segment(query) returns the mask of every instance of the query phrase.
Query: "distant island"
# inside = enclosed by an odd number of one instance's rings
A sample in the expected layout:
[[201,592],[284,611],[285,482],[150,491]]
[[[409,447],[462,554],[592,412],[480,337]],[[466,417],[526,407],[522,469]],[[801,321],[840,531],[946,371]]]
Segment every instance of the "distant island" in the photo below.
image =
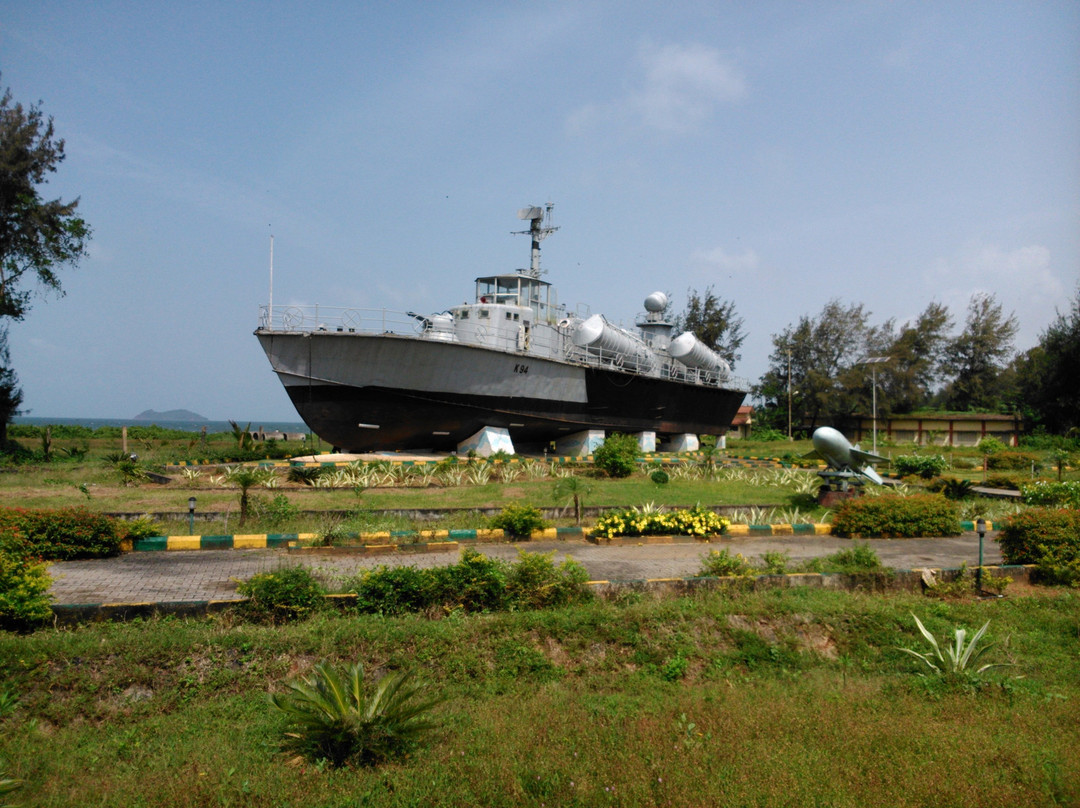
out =
[[184,409],[178,409],[159,412],[151,409],[142,412],[134,417],[132,420],[137,421],[207,421],[208,419],[201,415]]

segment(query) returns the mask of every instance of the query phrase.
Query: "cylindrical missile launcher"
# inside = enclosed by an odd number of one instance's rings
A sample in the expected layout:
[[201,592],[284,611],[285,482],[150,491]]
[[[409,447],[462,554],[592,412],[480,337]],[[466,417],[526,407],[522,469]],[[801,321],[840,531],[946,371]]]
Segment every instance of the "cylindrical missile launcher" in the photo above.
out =
[[671,341],[669,348],[669,352],[672,357],[688,367],[716,373],[723,377],[730,375],[730,368],[727,362],[712,350],[705,345],[691,332],[685,332]]
[[641,340],[622,329],[608,323],[601,314],[595,314],[577,323],[573,335],[573,344],[596,354],[605,354],[618,359],[623,367],[644,371],[653,367],[655,354]]

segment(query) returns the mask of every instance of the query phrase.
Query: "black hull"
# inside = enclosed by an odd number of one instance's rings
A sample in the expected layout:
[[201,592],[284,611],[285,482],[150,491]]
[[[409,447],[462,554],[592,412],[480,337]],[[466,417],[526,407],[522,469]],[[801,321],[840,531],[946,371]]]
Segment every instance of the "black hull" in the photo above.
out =
[[507,428],[516,445],[543,444],[587,428],[631,433],[650,431],[663,435],[686,433],[723,435],[728,430],[746,394],[742,391],[684,384],[654,377],[638,376],[591,367],[585,371],[587,403],[515,397],[469,395],[310,383],[288,386],[288,394],[301,417],[317,436],[345,452],[363,452],[404,448],[450,450],[486,426]]

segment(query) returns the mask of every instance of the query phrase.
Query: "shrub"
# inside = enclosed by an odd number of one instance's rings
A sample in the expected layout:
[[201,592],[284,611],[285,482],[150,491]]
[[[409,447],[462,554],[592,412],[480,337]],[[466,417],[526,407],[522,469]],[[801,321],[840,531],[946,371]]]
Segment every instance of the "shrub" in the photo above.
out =
[[507,505],[498,515],[492,518],[491,527],[502,529],[509,535],[519,538],[528,538],[534,530],[542,530],[547,524],[538,508],[534,506]]
[[1080,511],[1073,509],[1032,508],[1008,518],[997,539],[1001,547],[1002,556],[1007,564],[1034,564],[1038,566],[1039,577],[1047,582],[1074,585],[1080,583]]
[[788,437],[786,433],[774,428],[765,426],[754,426],[751,430],[751,439],[755,441],[765,442],[786,441]]
[[388,567],[380,566],[362,573],[352,584],[357,596],[357,608],[362,613],[369,613],[393,615],[424,610],[433,605],[437,594],[435,590],[435,577],[431,570],[424,570],[411,566]]
[[590,578],[585,567],[570,557],[557,566],[554,562],[554,551],[547,553],[531,553],[521,549],[517,561],[511,567],[507,576],[507,588],[509,600],[515,607],[533,609],[584,602],[591,598],[591,591],[584,586]]
[[145,516],[130,520],[118,520],[116,528],[121,540],[132,540],[164,535],[162,526],[152,518]]
[[1080,481],[1054,482],[1039,481],[1029,484],[1021,484],[1020,489],[1024,503],[1030,505],[1056,507],[1080,508]]
[[717,577],[740,576],[751,574],[753,570],[746,558],[739,554],[732,555],[726,548],[719,550],[713,550],[702,556],[702,566],[695,577]]
[[694,508],[671,511],[647,511],[630,508],[622,510],[605,512],[597,521],[593,534],[602,538],[612,538],[617,536],[670,535],[688,535],[702,537],[721,534],[731,524],[729,520],[697,504]]
[[505,609],[508,600],[507,585],[507,563],[498,559],[490,558],[470,548],[465,548],[457,565],[433,568],[433,588],[435,595],[434,601],[450,608],[460,608],[469,612]]
[[844,573],[854,573],[881,570],[883,567],[875,551],[867,544],[854,543],[851,548],[838,551],[826,557],[827,571],[832,571]]
[[316,665],[309,676],[287,684],[290,692],[270,695],[270,703],[288,718],[284,744],[286,749],[312,761],[325,760],[335,767],[350,762],[370,766],[406,754],[434,725],[426,715],[443,699],[423,696],[424,687],[413,682],[409,673],[391,673],[380,679],[372,694],[365,693],[362,665],[357,664],[340,673],[325,662]]
[[292,503],[281,493],[268,500],[264,497],[252,496],[251,501],[251,509],[253,514],[258,521],[267,527],[274,528],[279,528],[298,518],[300,514],[300,508]]
[[670,479],[669,473],[661,469],[656,469],[650,475],[650,480],[657,485],[663,485],[668,483]]
[[1040,458],[1036,455],[1031,453],[1015,451],[1005,451],[987,456],[987,470],[1023,470],[1040,467]]
[[961,500],[969,498],[974,495],[972,482],[967,479],[960,479],[945,477],[938,477],[927,483],[927,489],[934,492],[940,493],[948,499],[953,500]]
[[624,478],[630,476],[635,469],[637,457],[640,451],[637,440],[634,436],[618,433],[614,433],[606,437],[604,442],[593,454],[595,466],[612,478]]
[[833,519],[833,535],[853,537],[910,537],[959,535],[961,531],[957,506],[940,495],[925,494],[905,497],[886,495],[875,497],[863,497],[843,502],[837,509]]
[[290,465],[287,476],[287,481],[307,485],[314,486],[317,480],[322,476],[323,468],[319,466]]
[[984,484],[988,487],[993,488],[1012,490],[1019,490],[1021,485],[1025,482],[1022,478],[1014,476],[1000,474],[988,476]]
[[948,467],[945,458],[940,455],[903,455],[892,459],[892,468],[900,477],[916,476],[926,479],[930,479],[941,474]]
[[62,560],[109,557],[120,553],[121,532],[115,520],[100,514],[93,513],[83,508],[73,508],[42,510],[31,510],[16,508],[0,508],[0,526],[16,527],[23,548],[27,554],[46,560]]
[[15,530],[9,527],[0,531],[0,627],[21,630],[31,628],[49,619],[53,615],[50,606],[51,597],[48,592],[52,582],[47,572],[47,565],[26,552],[23,543]]
[[325,592],[322,586],[305,566],[296,565],[289,567],[284,567],[273,572],[257,574],[237,587],[238,593],[248,598],[244,607],[248,614],[255,618],[275,623],[298,619],[307,616],[321,604]]
[[987,437],[980,440],[975,448],[982,456],[992,456],[1009,450],[1006,444],[999,439],[994,437]]

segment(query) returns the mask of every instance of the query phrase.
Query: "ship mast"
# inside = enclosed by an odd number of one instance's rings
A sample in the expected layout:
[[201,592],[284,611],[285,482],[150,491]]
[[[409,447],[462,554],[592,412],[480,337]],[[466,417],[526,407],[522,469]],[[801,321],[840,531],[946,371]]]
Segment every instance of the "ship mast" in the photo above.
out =
[[538,206],[531,206],[518,210],[518,219],[530,221],[530,229],[526,231],[513,231],[513,234],[527,234],[531,236],[531,264],[527,274],[534,278],[539,278],[542,273],[540,266],[540,241],[560,228],[551,226],[551,213],[555,204],[549,202],[542,208]]

